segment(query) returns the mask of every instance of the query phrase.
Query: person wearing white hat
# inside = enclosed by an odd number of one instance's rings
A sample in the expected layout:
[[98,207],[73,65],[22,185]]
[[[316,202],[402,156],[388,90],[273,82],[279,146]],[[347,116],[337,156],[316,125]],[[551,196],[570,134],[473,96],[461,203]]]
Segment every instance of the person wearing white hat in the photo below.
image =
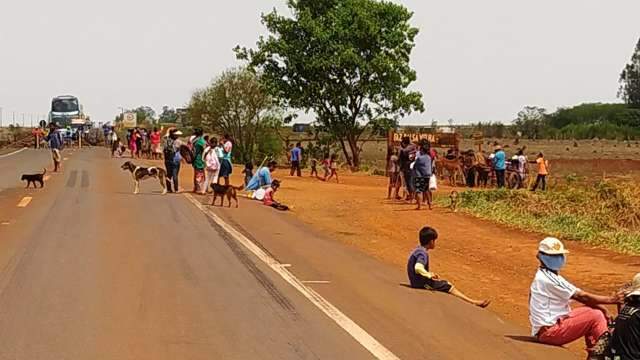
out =
[[640,360],[640,272],[635,276],[625,295],[625,303],[615,321],[615,327],[611,341],[611,352],[614,359],[627,360]]
[[164,162],[168,177],[171,181],[167,180],[167,188],[169,192],[174,193],[172,192],[179,193],[179,174],[181,162],[182,159],[179,151],[178,151],[181,145],[179,138],[182,134],[182,132],[174,128],[170,128],[168,131],[168,135],[164,141],[163,150]]
[[[600,304],[616,304],[621,302],[623,296],[604,296],[592,294],[582,290],[572,284],[562,277],[559,273],[566,263],[566,257],[569,252],[561,241],[555,238],[550,237],[540,241],[537,257],[540,264],[530,288],[529,309],[532,333],[541,343],[559,346],[567,344],[584,337],[587,351],[591,354],[601,337],[607,333],[608,329],[607,322],[610,317],[608,311]],[[571,309],[569,304],[572,299],[587,306]]]

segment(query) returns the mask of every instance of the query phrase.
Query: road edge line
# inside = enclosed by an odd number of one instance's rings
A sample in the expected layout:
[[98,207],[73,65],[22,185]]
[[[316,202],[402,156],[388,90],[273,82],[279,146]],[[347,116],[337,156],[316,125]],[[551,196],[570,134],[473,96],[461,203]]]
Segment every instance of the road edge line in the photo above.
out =
[[3,158],[11,156],[19,153],[26,150],[28,148],[24,147],[20,149],[10,153],[6,154],[0,155],[0,158]]
[[260,248],[241,233],[223,220],[190,194],[184,194],[184,196],[201,211],[215,222],[238,242],[248,250],[300,293],[345,331],[376,358],[382,360],[399,360],[399,358],[351,319],[314,290],[308,287],[279,262]]

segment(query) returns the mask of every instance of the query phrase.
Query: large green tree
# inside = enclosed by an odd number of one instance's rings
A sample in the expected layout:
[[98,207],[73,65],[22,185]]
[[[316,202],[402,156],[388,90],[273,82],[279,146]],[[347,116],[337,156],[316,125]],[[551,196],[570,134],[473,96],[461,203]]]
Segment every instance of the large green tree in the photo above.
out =
[[196,91],[192,96],[189,106],[189,117],[196,120],[205,130],[221,135],[228,134],[234,139],[234,160],[243,162],[253,161],[259,150],[264,150],[265,146],[260,147],[260,141],[268,138],[271,130],[281,116],[271,97],[267,95],[255,74],[243,68],[227,70],[212,82],[210,86]]
[[620,76],[620,86],[619,95],[629,106],[636,108],[640,108],[640,40],[639,40],[630,61],[623,70]]
[[259,74],[268,92],[286,107],[316,113],[318,127],[334,136],[340,144],[347,162],[354,167],[359,167],[361,147],[359,143],[373,127],[390,126],[413,111],[424,111],[422,96],[419,92],[407,90],[416,79],[416,72],[410,67],[410,57],[418,30],[411,26],[409,22],[413,14],[403,6],[386,1],[366,0],[289,0],[288,5],[293,16],[289,17],[282,15],[276,11],[263,15],[262,20],[270,33],[268,37],[260,37],[256,49],[236,48],[237,57],[249,61],[249,67]]
[[163,106],[161,114],[160,114],[158,119],[159,123],[170,123],[174,124],[176,123],[178,119],[178,115],[175,109],[171,108],[167,105]]

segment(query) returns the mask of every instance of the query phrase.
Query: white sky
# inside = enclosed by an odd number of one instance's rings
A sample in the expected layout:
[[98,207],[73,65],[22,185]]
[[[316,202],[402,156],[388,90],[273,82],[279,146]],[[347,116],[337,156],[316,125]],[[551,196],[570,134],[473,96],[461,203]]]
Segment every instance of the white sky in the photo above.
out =
[[[226,1],[196,0],[167,1],[135,0],[31,0],[33,1],[0,1],[0,101],[5,126],[15,110],[18,121],[25,112],[28,125],[31,114],[47,114],[52,96],[69,93],[78,96],[86,111],[96,121],[110,121],[119,111],[118,106],[131,107],[148,104],[158,111],[164,105],[178,107],[187,103],[192,91],[207,84],[211,78],[227,68],[239,65],[231,49],[238,44],[252,46],[264,29],[259,20],[260,14],[276,6],[281,8],[286,0],[248,0]],[[407,119],[407,123],[430,123],[433,118],[443,123],[451,117],[458,123],[485,121],[510,121],[524,105],[538,105],[553,110],[557,107],[596,101],[616,101],[618,74],[629,59],[640,34],[640,0],[541,0],[535,1],[505,0],[463,1],[397,0],[415,12],[413,24],[421,29],[412,60],[419,78],[414,87],[423,93],[427,111]]]

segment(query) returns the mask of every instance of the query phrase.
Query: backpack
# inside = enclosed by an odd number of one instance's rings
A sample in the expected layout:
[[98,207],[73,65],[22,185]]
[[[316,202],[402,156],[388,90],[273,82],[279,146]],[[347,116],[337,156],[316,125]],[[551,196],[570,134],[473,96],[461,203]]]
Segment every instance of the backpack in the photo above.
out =
[[174,159],[175,158],[175,154],[174,141],[173,139],[168,138],[165,143],[165,145],[163,151],[165,161],[169,161]]
[[183,159],[189,164],[192,164],[194,160],[194,155],[192,150],[186,145],[181,145],[179,149],[180,154]]
[[210,148],[204,153],[203,158],[204,162],[205,160],[206,167],[209,171],[210,170],[214,171],[219,169],[220,168],[220,164],[217,156],[214,149]]

